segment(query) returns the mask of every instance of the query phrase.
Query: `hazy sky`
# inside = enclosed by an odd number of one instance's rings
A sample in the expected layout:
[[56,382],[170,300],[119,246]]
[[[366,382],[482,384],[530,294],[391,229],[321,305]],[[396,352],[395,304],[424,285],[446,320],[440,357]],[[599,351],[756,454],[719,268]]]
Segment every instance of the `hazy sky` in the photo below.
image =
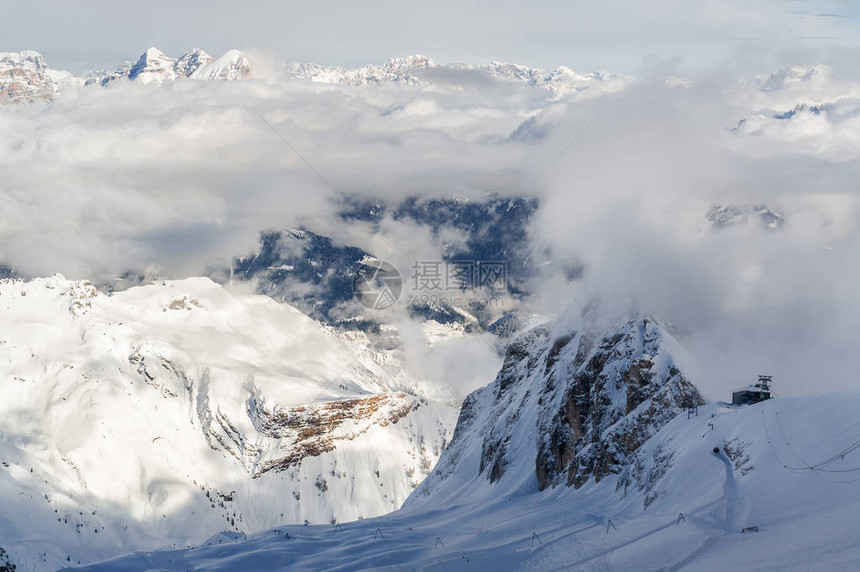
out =
[[217,56],[230,48],[265,50],[287,61],[306,61],[353,66],[383,61],[390,56],[422,53],[443,62],[454,60],[479,61],[501,60],[551,68],[561,64],[580,70],[604,69],[635,74],[643,65],[704,65],[717,60],[759,57],[763,54],[809,52],[832,55],[834,44],[854,48],[860,44],[860,4],[842,0],[633,0],[535,0],[528,2],[477,0],[368,1],[324,0],[305,2],[267,0],[191,2],[172,0],[150,0],[143,2],[36,0],[29,2],[2,0],[0,4],[0,51],[39,50],[51,66],[81,72],[92,66],[110,66],[135,57],[152,44],[175,56],[196,45]]

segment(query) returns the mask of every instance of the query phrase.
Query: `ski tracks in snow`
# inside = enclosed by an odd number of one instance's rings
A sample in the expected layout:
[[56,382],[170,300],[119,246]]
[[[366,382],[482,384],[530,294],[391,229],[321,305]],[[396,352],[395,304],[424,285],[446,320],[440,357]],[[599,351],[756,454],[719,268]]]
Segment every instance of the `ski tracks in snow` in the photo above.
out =
[[726,475],[723,486],[723,497],[721,501],[724,510],[722,522],[723,533],[709,536],[699,546],[683,559],[667,569],[666,572],[675,572],[690,564],[728,535],[737,529],[737,520],[743,510],[743,502],[734,473],[734,469],[730,460],[723,449],[717,448],[712,454],[716,459],[723,463]]

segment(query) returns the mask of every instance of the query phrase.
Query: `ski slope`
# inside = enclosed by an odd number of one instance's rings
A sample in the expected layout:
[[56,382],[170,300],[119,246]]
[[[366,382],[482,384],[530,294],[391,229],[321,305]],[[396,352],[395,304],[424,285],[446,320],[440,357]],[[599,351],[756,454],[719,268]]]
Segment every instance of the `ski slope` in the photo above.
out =
[[[640,450],[645,478],[643,489],[625,483],[624,473],[577,489],[562,486],[540,492],[518,492],[514,480],[490,483],[476,480],[453,497],[416,497],[392,515],[331,526],[289,526],[242,538],[220,538],[196,549],[134,554],[83,569],[88,570],[345,570],[368,569],[472,570],[484,569],[515,570],[844,570],[860,568],[860,544],[856,532],[860,523],[860,453],[851,453],[815,470],[804,469],[860,442],[860,423],[856,422],[860,393],[775,399],[758,405],[736,408],[717,403],[699,408],[699,414],[689,419],[683,415],[670,422]],[[668,454],[672,459],[662,477],[652,462]],[[644,485],[656,492],[656,499],[644,509]],[[758,527],[758,532],[740,532],[748,526]]]

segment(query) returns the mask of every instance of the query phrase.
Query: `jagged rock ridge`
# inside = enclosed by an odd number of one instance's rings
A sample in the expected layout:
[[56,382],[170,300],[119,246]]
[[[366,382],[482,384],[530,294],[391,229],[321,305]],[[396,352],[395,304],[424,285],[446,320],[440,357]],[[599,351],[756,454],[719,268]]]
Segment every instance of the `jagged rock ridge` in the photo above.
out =
[[543,489],[559,485],[580,487],[593,478],[597,482],[609,475],[622,473],[631,463],[637,450],[686,407],[705,403],[695,386],[686,379],[672,354],[682,348],[651,316],[637,316],[606,334],[586,328],[582,331],[559,331],[540,326],[519,336],[507,348],[504,363],[494,383],[466,397],[452,441],[433,473],[413,496],[417,498],[467,487],[503,482],[518,490]]
[[664,425],[680,413],[683,407],[705,404],[696,387],[686,379],[663,344],[667,335],[653,319],[645,317],[629,322],[619,330],[601,339],[592,347],[593,341],[580,338],[578,347],[568,347],[576,340],[572,334],[556,338],[544,361],[546,377],[554,377],[543,390],[548,402],[553,399],[557,383],[562,383],[561,401],[553,401],[556,409],[541,419],[540,432],[542,436],[536,460],[536,472],[541,489],[558,484],[580,487],[592,477],[598,481],[607,475],[620,472],[629,462],[632,454]]

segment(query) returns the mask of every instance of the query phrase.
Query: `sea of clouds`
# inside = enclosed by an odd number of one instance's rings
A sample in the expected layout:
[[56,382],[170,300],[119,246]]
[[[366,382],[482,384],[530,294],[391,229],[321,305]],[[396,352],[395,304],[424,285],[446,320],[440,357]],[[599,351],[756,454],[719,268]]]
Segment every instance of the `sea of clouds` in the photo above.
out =
[[[51,103],[0,107],[0,260],[26,277],[61,272],[69,277],[104,281],[130,270],[173,277],[198,276],[255,250],[260,230],[307,227],[406,267],[411,260],[439,257],[442,238],[402,220],[384,220],[378,231],[360,223],[347,224],[335,213],[344,196],[396,200],[416,194],[482,200],[489,196],[536,196],[541,202],[529,236],[536,272],[527,311],[550,318],[598,299],[611,316],[642,310],[664,321],[699,360],[698,382],[710,399],[729,398],[728,390],[763,373],[774,375],[781,395],[853,388],[856,384],[856,348],[860,346],[860,188],[860,84],[821,65],[756,76],[721,73],[678,78],[661,73],[627,82],[621,91],[598,85],[559,99],[525,84],[493,81],[472,72],[436,73],[423,86],[344,86],[292,81],[275,74],[245,82],[177,82],[160,86],[118,82],[113,86],[69,88]],[[498,358],[485,343],[470,338],[440,351],[446,359],[419,356],[424,339],[416,334],[412,354],[433,377],[460,363],[469,388],[489,382]],[[766,206],[786,220],[779,228],[770,228],[755,216],[718,228],[705,217],[713,205]]]

